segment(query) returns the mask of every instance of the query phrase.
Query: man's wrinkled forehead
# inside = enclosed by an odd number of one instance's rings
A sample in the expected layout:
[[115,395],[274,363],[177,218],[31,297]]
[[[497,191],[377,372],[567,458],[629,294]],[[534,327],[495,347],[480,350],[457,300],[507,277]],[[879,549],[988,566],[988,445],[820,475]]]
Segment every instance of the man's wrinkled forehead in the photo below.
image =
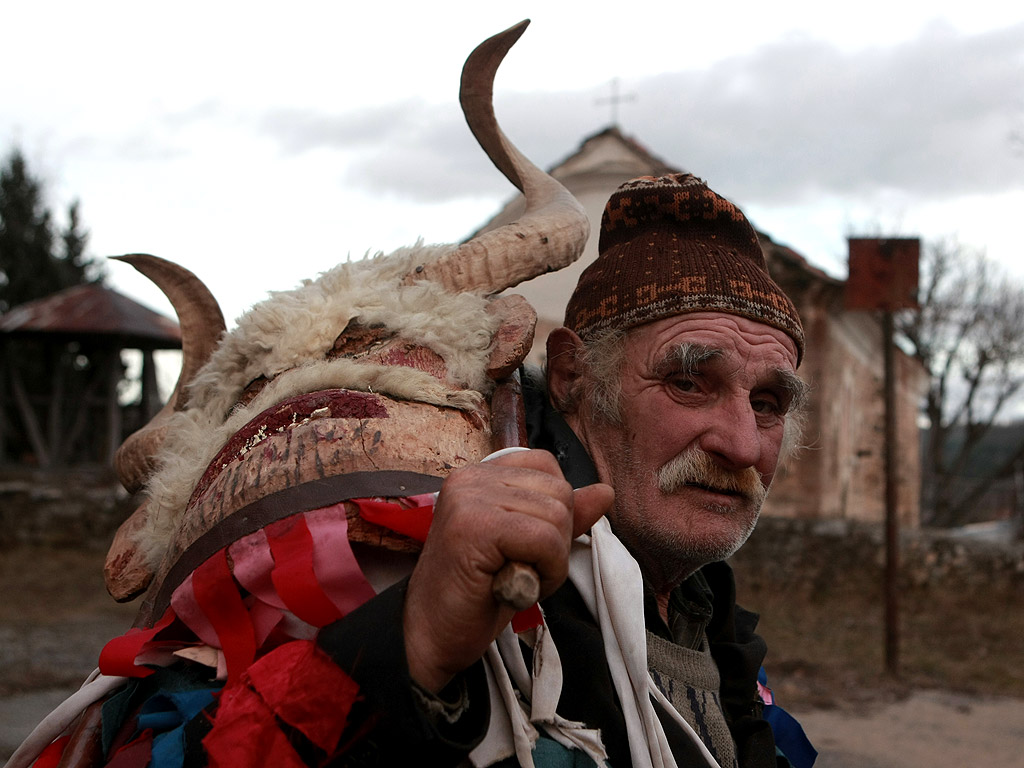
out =
[[681,355],[674,350],[688,344],[693,350],[687,354],[715,355],[739,359],[761,359],[795,370],[798,358],[795,342],[786,334],[764,323],[735,314],[718,312],[692,312],[664,318],[632,328],[627,333],[627,342],[650,360],[654,357],[658,363]]

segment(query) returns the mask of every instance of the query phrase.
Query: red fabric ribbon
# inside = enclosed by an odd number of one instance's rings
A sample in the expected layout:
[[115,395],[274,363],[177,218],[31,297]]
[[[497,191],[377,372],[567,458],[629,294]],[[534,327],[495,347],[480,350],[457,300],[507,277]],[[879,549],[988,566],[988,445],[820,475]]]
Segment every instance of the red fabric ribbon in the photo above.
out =
[[154,732],[150,729],[146,729],[134,739],[117,750],[105,765],[105,768],[146,768],[151,761]]
[[[329,754],[335,749],[347,724],[348,715],[359,691],[359,686],[311,641],[295,641],[282,646],[261,658],[247,672],[248,681],[277,717],[300,731],[318,747]],[[302,692],[300,696],[295,695],[296,690]]]
[[342,614],[346,615],[374,597],[376,592],[362,571],[349,541],[347,513],[344,502],[305,513],[305,521],[313,540],[312,565],[318,581],[326,596]]
[[540,626],[543,622],[543,616],[539,604],[536,603],[528,608],[518,612],[514,615],[511,622],[514,633],[519,634],[530,629]]
[[232,577],[228,563],[226,549],[222,549],[197,568],[192,575],[192,584],[196,603],[208,620],[216,633],[227,664],[227,684],[237,681],[241,674],[252,662],[256,654],[255,631],[237,585]]
[[33,768],[55,768],[59,763],[64,751],[70,740],[70,735],[65,735],[50,743],[39,755],[33,764]]
[[236,768],[240,766],[274,766],[278,768],[307,768],[278,726],[272,712],[266,704],[253,690],[246,686],[237,686],[223,690],[213,728],[202,741],[208,756],[210,768]]
[[330,756],[336,750],[347,723],[349,713],[359,691],[358,685],[310,641],[292,641],[270,652],[254,663],[241,678],[241,685],[223,690],[211,731],[203,742],[209,754],[211,766],[231,767],[248,765],[301,766],[301,761],[279,726],[279,721],[301,732],[314,744]]
[[275,563],[271,576],[275,589],[289,610],[300,619],[315,627],[323,627],[341,618],[342,614],[327,597],[320,585],[313,567],[313,540],[303,515],[296,515],[266,526],[265,531]]
[[100,652],[99,667],[104,676],[145,677],[153,673],[152,669],[134,664],[135,660],[145,646],[162,630],[169,626],[176,618],[172,609],[168,608],[162,617],[152,628],[146,629],[132,628],[123,635],[111,639]]
[[393,502],[388,502],[375,499],[352,499],[351,501],[358,507],[360,515],[364,520],[381,526],[400,534],[408,536],[422,543],[425,542],[433,517],[433,503],[409,507]]

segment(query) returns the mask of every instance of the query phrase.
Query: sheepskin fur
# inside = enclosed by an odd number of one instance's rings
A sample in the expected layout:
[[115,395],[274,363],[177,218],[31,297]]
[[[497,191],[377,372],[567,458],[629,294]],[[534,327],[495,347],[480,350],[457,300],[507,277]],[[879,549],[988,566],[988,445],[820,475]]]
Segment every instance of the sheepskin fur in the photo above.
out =
[[[486,375],[490,344],[499,320],[487,312],[488,299],[476,293],[449,293],[434,283],[401,284],[404,277],[420,265],[455,247],[418,245],[383,256],[343,263],[290,291],[275,292],[238,319],[236,328],[224,336],[213,355],[188,385],[187,408],[173,416],[147,491],[149,498],[146,522],[134,539],[150,568],[156,569],[180,522],[190,495],[210,462],[230,437],[260,412],[289,397],[330,388],[343,388],[381,393],[391,397],[468,410],[480,407],[494,385]],[[363,326],[382,325],[410,342],[429,348],[446,360],[447,384],[418,369],[355,362],[344,358],[325,360],[339,334],[356,317]],[[248,384],[262,376],[270,381],[245,408],[236,404]]]
[[313,281],[306,281],[295,290],[271,293],[271,297],[245,313],[189,385],[189,405],[214,414],[227,414],[249,382],[263,376],[268,379],[310,361],[322,360],[348,322],[358,317],[363,326],[382,324],[407,340],[431,349],[446,361],[451,385],[487,393],[489,385],[485,372],[488,351],[497,321],[486,313],[487,300],[477,293],[448,293],[438,284],[423,282],[402,286],[402,279],[420,264],[439,257],[457,246],[424,246],[420,243],[413,247],[400,249],[389,255],[340,264]]

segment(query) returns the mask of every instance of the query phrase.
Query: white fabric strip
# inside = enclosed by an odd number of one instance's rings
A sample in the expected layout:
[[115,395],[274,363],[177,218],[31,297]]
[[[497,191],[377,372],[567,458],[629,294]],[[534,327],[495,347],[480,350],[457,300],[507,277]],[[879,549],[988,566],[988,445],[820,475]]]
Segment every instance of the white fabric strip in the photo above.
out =
[[21,744],[5,764],[4,768],[26,768],[32,764],[46,747],[68,729],[87,707],[107,694],[126,683],[128,678],[101,675],[97,669],[79,689],[44,718]]
[[[652,700],[652,696],[691,738],[711,768],[720,768],[700,738],[657,688],[648,672],[642,579],[638,565],[602,518],[593,528],[590,536],[581,536],[572,545],[569,576],[600,627],[614,687],[624,710],[632,763],[637,768],[677,768]],[[601,765],[607,756],[598,732],[560,717],[554,711],[562,686],[562,672],[557,649],[545,626],[538,628],[533,645],[534,666],[528,671],[518,639],[508,627],[485,656],[492,701],[492,721],[484,741],[470,756],[472,764],[480,768],[515,754],[521,765],[533,768],[531,751],[537,739],[537,727],[564,746],[580,749]],[[496,723],[502,714],[493,704],[501,700],[509,721]],[[513,684],[523,696],[516,697]]]

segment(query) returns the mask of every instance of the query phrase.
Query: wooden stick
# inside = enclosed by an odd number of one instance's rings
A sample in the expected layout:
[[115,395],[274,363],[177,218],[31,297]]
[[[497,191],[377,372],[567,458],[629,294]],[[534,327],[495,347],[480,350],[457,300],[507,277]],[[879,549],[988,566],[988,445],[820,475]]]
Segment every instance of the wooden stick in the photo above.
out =
[[58,768],[95,768],[103,764],[102,745],[102,707],[104,699],[91,703],[82,713],[58,764]]
[[[522,389],[518,371],[514,371],[511,375],[498,381],[491,403],[492,444],[495,450],[516,446],[527,446],[527,438]],[[496,599],[521,611],[535,604],[539,598],[540,586],[539,577],[534,568],[524,563],[508,561],[495,576],[492,591]]]

